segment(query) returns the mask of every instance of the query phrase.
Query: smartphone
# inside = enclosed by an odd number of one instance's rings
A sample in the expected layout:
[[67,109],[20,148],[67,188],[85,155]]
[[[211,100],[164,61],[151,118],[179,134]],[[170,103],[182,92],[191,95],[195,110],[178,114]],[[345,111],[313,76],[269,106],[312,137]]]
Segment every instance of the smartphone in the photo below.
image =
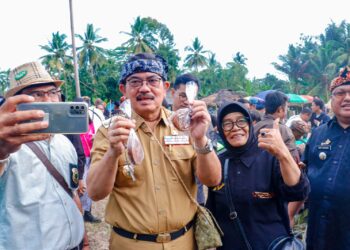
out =
[[31,133],[73,134],[80,134],[88,132],[88,105],[84,102],[58,102],[54,103],[48,102],[33,102],[31,103],[22,103],[17,105],[17,111],[36,110],[43,110],[45,114],[44,119],[36,120],[30,120],[24,121],[25,123],[32,122],[43,121],[48,121],[49,125],[48,128],[34,131]]

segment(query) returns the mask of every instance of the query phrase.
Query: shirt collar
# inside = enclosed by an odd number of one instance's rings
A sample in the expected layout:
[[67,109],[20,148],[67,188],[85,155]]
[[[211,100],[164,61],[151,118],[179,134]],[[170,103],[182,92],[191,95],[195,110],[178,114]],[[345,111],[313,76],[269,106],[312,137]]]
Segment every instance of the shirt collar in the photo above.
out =
[[332,119],[327,122],[327,127],[330,128],[334,128],[336,126],[341,129],[344,130],[350,130],[350,127],[349,127],[345,129],[341,126],[339,124],[337,121],[337,119],[335,115]]
[[[247,153],[243,155],[238,158],[233,156],[231,156],[227,157],[231,159],[231,161],[236,161],[234,160],[240,161],[243,165],[244,166],[249,169],[253,164],[256,160],[256,153],[257,153],[259,149],[258,150],[257,144],[253,146],[252,146]],[[226,154],[224,153],[228,151],[225,148],[225,150],[227,151],[223,151],[222,154]]]
[[330,128],[332,128],[336,123],[337,125],[337,121],[335,116],[327,122],[327,126]]
[[[170,115],[171,111],[168,110],[163,107],[162,107],[160,111],[161,113],[160,117],[157,123],[157,125],[161,123],[162,124],[168,126],[169,124],[168,118]],[[132,120],[133,118],[136,122],[135,126],[135,130],[138,130],[140,126],[141,126],[146,123],[145,122],[144,118],[143,118],[139,115],[137,113],[133,112],[132,115]]]
[[263,116],[263,120],[274,120],[274,116],[271,114],[266,114]]

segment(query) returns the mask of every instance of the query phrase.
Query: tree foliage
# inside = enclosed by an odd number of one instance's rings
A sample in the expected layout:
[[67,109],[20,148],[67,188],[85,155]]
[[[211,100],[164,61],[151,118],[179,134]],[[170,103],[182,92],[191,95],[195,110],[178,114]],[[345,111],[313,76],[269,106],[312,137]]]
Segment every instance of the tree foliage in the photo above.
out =
[[6,70],[0,70],[0,94],[4,94],[4,92],[8,89],[9,85],[9,75],[10,69]]
[[[259,79],[248,79],[247,59],[242,52],[234,52],[232,59],[223,66],[219,63],[214,52],[206,49],[198,37],[194,38],[193,42],[184,48],[186,53],[183,59],[181,58],[172,33],[166,25],[151,17],[142,17],[138,16],[128,31],[118,32],[127,39],[114,49],[105,49],[102,43],[108,40],[100,35],[100,29],[94,28],[93,24],[88,24],[84,35],[76,35],[81,44],[78,48],[79,66],[79,72],[82,94],[91,96],[94,100],[98,96],[106,101],[118,99],[121,94],[118,90],[119,73],[122,65],[131,54],[143,52],[156,53],[164,57],[169,65],[169,81],[173,82],[180,73],[193,73],[200,79],[201,87],[198,96],[203,97],[211,94],[221,89],[230,89],[246,95],[254,95],[259,92],[270,89],[277,89],[287,93],[319,95],[325,99],[329,98],[328,86],[332,78],[336,76],[339,68],[350,64],[350,24],[344,21],[339,24],[332,22],[328,24],[323,33],[317,36],[309,36],[302,33],[298,43],[289,45],[286,49],[286,53],[281,55],[272,63],[275,68],[285,76],[284,80],[280,79],[275,75],[266,72],[266,77]],[[60,78],[66,82],[65,92],[69,100],[74,98],[74,82],[71,52],[71,46],[66,40],[66,34],[52,33],[52,39],[45,45],[39,46],[46,52],[41,58],[43,63],[54,77]],[[7,71],[0,71],[0,87],[2,91],[7,85]]]
[[325,99],[329,99],[329,94],[328,87],[332,79],[336,76],[339,69],[350,64],[350,25],[344,21],[337,25],[336,23],[332,22],[327,26],[324,33],[314,37],[306,36],[302,35],[300,39],[300,43],[296,45],[290,45],[287,54],[279,56],[280,63],[273,63],[276,69],[283,73],[288,77],[291,87],[291,91],[300,94],[318,95]]
[[208,59],[206,55],[209,51],[203,49],[203,46],[199,40],[197,36],[193,42],[191,46],[186,46],[184,50],[190,53],[185,57],[184,64],[187,68],[192,69],[194,68],[197,73],[199,68],[204,67],[208,65]]

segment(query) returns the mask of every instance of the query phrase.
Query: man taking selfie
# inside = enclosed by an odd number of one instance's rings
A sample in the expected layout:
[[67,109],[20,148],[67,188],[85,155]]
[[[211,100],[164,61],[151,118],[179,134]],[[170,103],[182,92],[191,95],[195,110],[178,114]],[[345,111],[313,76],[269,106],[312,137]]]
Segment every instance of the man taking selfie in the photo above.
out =
[[[20,66],[12,70],[10,74],[10,87],[5,95],[6,100],[0,108],[0,249],[18,250],[23,249],[35,250],[42,249],[79,249],[78,246],[82,240],[84,232],[84,226],[82,216],[73,199],[77,198],[74,192],[78,185],[78,178],[76,174],[77,155],[73,146],[67,138],[60,134],[54,135],[33,133],[33,131],[49,127],[47,121],[40,121],[44,116],[44,112],[39,110],[19,111],[15,110],[18,104],[36,102],[59,102],[61,93],[60,87],[63,82],[58,80],[53,80],[40,63],[32,62]],[[49,163],[42,163],[44,158],[48,159],[54,170],[48,170]],[[60,175],[65,186],[58,181]],[[22,123],[30,120],[39,120],[34,122]],[[56,177],[50,171],[59,173]]]
[[[131,57],[123,66],[119,88],[123,95],[130,100],[132,111],[132,119],[121,117],[115,117],[101,126],[96,135],[92,152],[92,161],[87,183],[88,193],[93,200],[100,200],[109,195],[109,200],[106,210],[106,221],[113,226],[110,242],[110,249],[119,249],[128,250],[141,249],[145,250],[172,249],[195,250],[193,227],[193,222],[197,208],[195,204],[191,201],[174,170],[176,169],[192,196],[195,197],[197,191],[195,180],[195,174],[204,185],[215,186],[221,181],[220,163],[213,149],[211,142],[206,136],[206,132],[210,123],[210,116],[204,102],[195,100],[192,104],[191,123],[188,137],[180,137],[177,130],[169,123],[170,111],[161,106],[170,84],[167,80],[167,65],[164,59],[152,54],[138,54]],[[134,173],[128,172],[125,146],[128,140],[131,128],[135,130],[144,151],[144,158],[140,165],[135,165]],[[182,145],[174,144],[180,141]]]

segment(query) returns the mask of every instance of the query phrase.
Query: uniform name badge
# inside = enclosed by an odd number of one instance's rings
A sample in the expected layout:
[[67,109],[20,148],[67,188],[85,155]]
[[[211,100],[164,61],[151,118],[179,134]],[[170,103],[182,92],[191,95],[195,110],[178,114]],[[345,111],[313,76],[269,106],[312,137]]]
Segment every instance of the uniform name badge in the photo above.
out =
[[164,144],[167,145],[186,145],[190,144],[189,137],[190,136],[184,135],[170,135],[168,136],[164,136]]

